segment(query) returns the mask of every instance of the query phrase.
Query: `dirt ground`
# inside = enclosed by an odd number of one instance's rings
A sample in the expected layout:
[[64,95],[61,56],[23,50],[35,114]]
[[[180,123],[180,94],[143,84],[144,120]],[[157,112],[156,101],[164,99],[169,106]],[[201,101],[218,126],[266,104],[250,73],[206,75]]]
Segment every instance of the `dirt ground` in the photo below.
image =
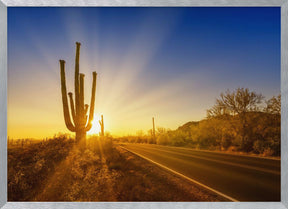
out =
[[[139,157],[134,155],[118,146],[113,145],[109,140],[102,141],[98,140],[89,144],[83,153],[74,145],[63,159],[63,160],[56,164],[54,169],[50,169],[51,171],[45,176],[37,183],[41,185],[21,191],[34,194],[33,196],[18,195],[21,199],[10,198],[10,201],[93,201],[225,201],[224,199],[204,189],[153,164]],[[34,168],[38,165],[30,165],[34,163],[32,160],[29,166]],[[29,184],[24,175],[21,180],[25,180]],[[16,155],[21,155],[21,149]],[[13,177],[10,175],[10,183]],[[9,193],[14,192],[10,188]],[[10,197],[18,197],[11,195],[10,193]],[[35,154],[30,155],[35,157]]]

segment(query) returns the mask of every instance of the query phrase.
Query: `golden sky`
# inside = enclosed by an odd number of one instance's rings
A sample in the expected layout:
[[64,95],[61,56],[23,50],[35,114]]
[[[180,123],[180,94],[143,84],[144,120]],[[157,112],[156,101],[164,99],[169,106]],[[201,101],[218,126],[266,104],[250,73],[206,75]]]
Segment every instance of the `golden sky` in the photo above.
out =
[[68,92],[74,92],[74,71],[75,41],[81,42],[80,63],[80,72],[85,74],[85,104],[90,104],[92,77],[93,70],[98,73],[96,92],[95,117],[92,130],[88,134],[97,134],[99,130],[99,118],[103,113],[105,130],[114,135],[134,134],[139,130],[146,132],[152,127],[152,117],[155,117],[156,127],[175,129],[186,122],[201,120],[206,116],[206,110],[212,106],[220,93],[242,87],[261,93],[268,99],[280,93],[280,8],[217,8],[78,8],[9,8],[8,21],[8,136],[12,138],[43,138],[52,136],[59,132],[68,132],[64,122],[61,97],[59,59],[66,60],[66,83]]

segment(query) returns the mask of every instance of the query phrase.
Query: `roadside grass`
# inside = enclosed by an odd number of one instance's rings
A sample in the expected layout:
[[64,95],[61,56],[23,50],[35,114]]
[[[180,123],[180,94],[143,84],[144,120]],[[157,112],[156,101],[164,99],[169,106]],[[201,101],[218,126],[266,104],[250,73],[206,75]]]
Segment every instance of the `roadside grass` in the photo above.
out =
[[113,147],[114,151],[106,153],[107,159],[106,161],[109,169],[112,170],[118,171],[119,174],[116,179],[117,183],[116,182],[114,189],[118,195],[117,198],[118,201],[219,201],[223,201],[223,198],[204,190],[182,179],[152,164],[141,158],[130,153],[118,146]]
[[32,199],[43,186],[42,181],[54,172],[55,168],[59,162],[63,160],[68,154],[70,150],[74,143],[72,139],[55,138],[45,142],[34,143],[25,147],[17,146],[13,146],[12,148],[8,148],[8,201],[24,201]]
[[44,143],[32,144],[24,149],[20,148],[8,149],[8,197],[9,201],[215,201],[222,200],[216,196],[195,186],[184,180],[126,151],[120,147],[112,143],[111,139],[107,138],[94,137],[87,140],[87,149],[83,152],[79,150],[77,146],[74,146],[73,140],[52,140]]

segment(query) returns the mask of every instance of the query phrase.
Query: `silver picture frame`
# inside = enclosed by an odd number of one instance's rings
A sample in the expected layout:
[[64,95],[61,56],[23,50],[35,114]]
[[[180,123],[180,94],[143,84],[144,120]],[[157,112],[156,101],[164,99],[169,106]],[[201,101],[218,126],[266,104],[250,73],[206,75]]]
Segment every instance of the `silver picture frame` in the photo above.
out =
[[[205,209],[226,209],[230,208],[237,209],[288,209],[288,115],[288,1],[286,0],[189,0],[0,0],[0,208],[7,209],[37,209],[41,208],[46,209],[66,209],[83,208],[87,209],[94,208],[111,208],[160,209],[170,209],[175,208],[180,209],[189,208],[194,209],[198,208]],[[119,7],[143,7],[158,7],[162,6],[169,7],[228,7],[281,7],[281,99],[282,108],[281,113],[281,202],[8,202],[7,199],[7,7],[20,7],[67,7],[65,6],[74,7],[95,7],[102,7],[106,6]]]

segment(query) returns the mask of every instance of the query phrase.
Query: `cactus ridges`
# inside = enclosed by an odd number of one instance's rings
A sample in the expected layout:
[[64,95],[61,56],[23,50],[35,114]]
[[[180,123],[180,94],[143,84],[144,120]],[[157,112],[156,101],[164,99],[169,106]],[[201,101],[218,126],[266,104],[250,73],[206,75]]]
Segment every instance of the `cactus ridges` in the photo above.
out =
[[74,124],[72,122],[70,116],[67,94],[65,74],[65,61],[60,59],[61,83],[61,87],[63,107],[64,116],[66,127],[71,131],[76,133],[76,142],[83,141],[84,145],[85,143],[86,132],[90,130],[92,126],[92,122],[94,113],[95,95],[96,89],[96,76],[97,76],[96,72],[93,72],[93,76],[92,91],[90,106],[89,120],[87,121],[88,116],[87,115],[89,105],[85,104],[84,106],[84,79],[85,75],[79,72],[79,67],[80,43],[76,42],[76,46],[75,69],[75,80],[74,84],[75,90],[75,103],[73,100],[73,95],[70,91],[68,94],[70,101],[70,105],[71,113]]
[[66,126],[70,131],[75,132],[76,130],[75,126],[72,124],[71,120],[68,106],[67,93],[66,85],[65,70],[65,62],[64,60],[60,60],[61,79],[61,84],[62,98],[63,106],[64,118]]
[[85,105],[84,110],[86,116],[88,111],[89,106],[90,105],[86,104]]
[[90,111],[89,116],[88,123],[85,129],[85,131],[89,131],[91,129],[92,125],[92,123],[94,115],[94,109],[95,99],[96,85],[97,73],[95,72],[93,72],[92,90],[91,98],[90,107]]
[[73,93],[71,92],[69,92],[68,95],[69,95],[70,103],[70,107],[73,120],[74,122],[76,119],[76,115],[74,105],[73,97]]
[[[76,115],[80,116],[79,115],[80,108],[79,101],[79,64],[80,48],[81,44],[78,42],[76,42],[76,48],[75,65],[75,76],[74,81],[75,93]],[[77,117],[76,116],[75,125],[78,125],[79,123],[79,118]]]
[[80,74],[80,84],[79,101],[79,114],[80,118],[79,119],[79,123],[80,127],[85,127],[86,123],[85,117],[84,114],[84,74]]

